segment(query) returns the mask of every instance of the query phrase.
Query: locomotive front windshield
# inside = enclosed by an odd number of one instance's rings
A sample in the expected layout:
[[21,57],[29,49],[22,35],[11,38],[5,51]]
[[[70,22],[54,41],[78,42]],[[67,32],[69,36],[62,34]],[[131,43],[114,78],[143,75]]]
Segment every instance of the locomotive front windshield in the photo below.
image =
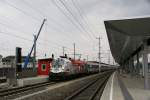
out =
[[64,65],[64,60],[62,59],[56,59],[58,60],[54,60],[52,64],[52,67],[57,68],[62,67],[63,63]]

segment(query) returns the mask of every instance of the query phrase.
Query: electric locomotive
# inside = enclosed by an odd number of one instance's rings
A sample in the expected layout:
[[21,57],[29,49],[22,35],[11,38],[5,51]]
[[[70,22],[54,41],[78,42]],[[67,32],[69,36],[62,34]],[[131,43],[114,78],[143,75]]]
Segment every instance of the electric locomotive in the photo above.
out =
[[71,65],[72,67],[71,61],[64,57],[65,58],[61,57],[60,58],[54,59],[52,63],[52,67],[51,67],[49,75],[50,79],[51,79],[55,78],[53,79],[58,78],[64,78],[70,75],[71,73],[72,75],[72,69]]
[[[51,69],[50,67],[49,75],[49,79],[51,80],[55,80],[59,79],[57,80],[64,79],[62,80],[78,76],[97,73],[99,72],[99,63],[95,61],[88,61],[76,60],[69,58],[66,56],[60,56],[59,58],[55,59],[53,59]],[[101,64],[101,71],[103,71],[105,69],[107,68],[104,66],[109,66],[105,64]]]

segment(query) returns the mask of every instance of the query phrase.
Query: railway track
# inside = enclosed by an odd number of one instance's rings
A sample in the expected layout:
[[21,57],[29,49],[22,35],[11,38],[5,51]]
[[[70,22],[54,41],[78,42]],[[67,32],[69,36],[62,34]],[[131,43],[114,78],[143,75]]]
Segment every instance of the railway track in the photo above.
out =
[[96,79],[83,87],[79,89],[75,92],[69,96],[64,99],[66,100],[99,100],[102,94],[104,87],[105,89],[105,84],[106,84],[108,79],[110,76],[112,72],[109,72],[109,73],[102,75],[100,78]]
[[[80,89],[78,90],[76,87],[76,92],[72,92],[75,93],[65,99],[64,97],[63,96],[63,100],[66,99],[64,100],[98,100],[95,98],[100,98],[100,95],[96,95],[98,94],[102,94],[103,90],[105,86],[105,84],[110,75],[111,75],[112,71],[108,71],[110,72],[105,72],[103,73],[98,77],[93,80],[95,81],[89,82],[88,81],[87,85]],[[44,83],[36,84],[23,87],[14,88],[5,90],[0,90],[0,100],[2,99],[3,100],[13,99],[27,95],[31,93],[32,93],[46,89],[47,86],[52,86],[56,84],[57,83],[62,83],[60,82],[46,82]],[[44,98],[46,94],[43,94]]]
[[1,90],[0,93],[0,97],[6,97],[18,94],[25,92],[29,90],[36,89],[37,88],[46,86],[55,84],[55,82],[44,82],[46,83],[42,83],[31,85],[25,86],[23,87],[13,88],[5,90]]

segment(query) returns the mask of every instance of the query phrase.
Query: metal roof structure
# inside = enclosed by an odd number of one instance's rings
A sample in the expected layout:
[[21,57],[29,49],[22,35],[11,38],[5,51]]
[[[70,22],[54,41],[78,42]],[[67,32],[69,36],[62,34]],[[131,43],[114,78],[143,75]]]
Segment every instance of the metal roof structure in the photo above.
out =
[[104,21],[105,26],[107,34],[110,47],[113,57],[115,58],[116,62],[120,64],[124,62],[125,61],[138,50],[140,50],[142,45],[143,45],[143,41],[148,40],[150,37],[150,17],[146,17],[148,18],[138,18],[132,19],[114,20],[110,20]]

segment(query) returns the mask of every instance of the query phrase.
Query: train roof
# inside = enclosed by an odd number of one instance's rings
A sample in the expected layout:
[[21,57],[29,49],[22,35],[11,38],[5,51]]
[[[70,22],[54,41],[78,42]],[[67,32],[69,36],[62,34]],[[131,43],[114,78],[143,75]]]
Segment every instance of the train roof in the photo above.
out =
[[38,59],[38,61],[52,61],[54,59],[50,58],[45,58],[41,59]]
[[71,62],[68,58],[63,56],[64,57],[60,56],[60,57],[56,59],[62,59],[66,62]]
[[[99,62],[95,61],[87,61],[87,64],[99,64]],[[101,61],[101,65],[106,66],[112,66],[110,64],[102,63]]]

